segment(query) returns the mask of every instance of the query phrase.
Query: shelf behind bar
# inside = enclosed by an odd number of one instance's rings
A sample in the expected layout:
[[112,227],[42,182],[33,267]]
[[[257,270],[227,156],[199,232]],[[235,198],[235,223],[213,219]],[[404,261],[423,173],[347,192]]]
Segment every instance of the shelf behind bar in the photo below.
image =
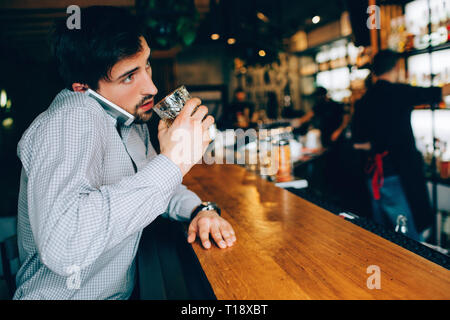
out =
[[446,43],[435,46],[428,47],[423,49],[417,49],[405,52],[403,54],[407,57],[414,55],[416,55],[432,52],[443,50],[450,49],[450,42],[446,42]]
[[433,111],[442,110],[450,110],[450,106],[446,106],[445,108],[441,108],[433,109],[432,108],[428,106],[424,107],[423,105],[421,105],[414,107],[414,110],[435,110]]

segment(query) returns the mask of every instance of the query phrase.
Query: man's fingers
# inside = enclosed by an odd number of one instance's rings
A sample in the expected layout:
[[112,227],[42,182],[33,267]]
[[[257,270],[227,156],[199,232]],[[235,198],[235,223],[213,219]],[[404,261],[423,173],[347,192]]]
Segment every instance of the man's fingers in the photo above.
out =
[[225,222],[226,223],[222,223],[220,227],[221,234],[226,242],[226,243],[228,246],[232,246],[236,240],[235,233],[233,229],[229,224]]
[[202,138],[204,146],[207,147],[212,140],[213,140],[215,132],[213,130],[215,129],[212,126],[214,122],[214,118],[212,116],[208,116],[202,123],[203,136]]
[[187,239],[189,243],[191,243],[195,241],[197,233],[197,225],[195,221],[193,222],[191,222],[188,229],[188,239]]
[[211,247],[211,244],[209,240],[210,228],[210,220],[208,219],[199,219],[198,222],[198,224],[200,240],[205,248],[208,249]]
[[187,239],[188,243],[193,243],[195,241],[196,237],[196,232],[188,232],[188,237]]
[[215,120],[213,116],[209,115],[204,119],[206,120],[203,120],[202,125],[204,130],[208,130],[211,125],[214,124]]
[[198,98],[191,98],[193,99],[189,99],[186,103],[178,116],[179,117],[190,117],[192,114],[195,108],[201,104],[201,100]]
[[193,118],[197,120],[202,121],[208,113],[208,108],[206,106],[202,105],[200,105],[195,111],[192,115],[192,119]]
[[219,227],[219,223],[217,222],[215,223],[213,223],[211,227],[211,234],[213,238],[217,245],[221,248],[226,248],[227,245],[222,237],[222,234]]

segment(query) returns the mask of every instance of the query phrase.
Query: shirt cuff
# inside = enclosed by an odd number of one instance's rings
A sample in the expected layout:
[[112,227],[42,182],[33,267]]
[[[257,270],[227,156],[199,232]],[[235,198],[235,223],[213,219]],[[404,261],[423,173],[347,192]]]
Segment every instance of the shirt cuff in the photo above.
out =
[[182,204],[182,211],[180,211],[186,214],[180,214],[181,217],[188,221],[190,218],[195,208],[199,206],[202,202],[200,198],[195,194],[191,191],[192,196],[185,199]]

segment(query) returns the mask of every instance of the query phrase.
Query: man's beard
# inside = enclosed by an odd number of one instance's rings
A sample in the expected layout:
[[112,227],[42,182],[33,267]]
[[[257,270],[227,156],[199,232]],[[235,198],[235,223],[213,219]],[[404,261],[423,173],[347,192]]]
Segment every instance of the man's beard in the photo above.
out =
[[145,97],[136,105],[135,109],[136,111],[134,115],[135,117],[134,123],[141,124],[148,122],[150,120],[154,113],[152,109],[149,110],[144,112],[139,112],[139,107],[140,107],[146,102],[154,97],[153,95],[149,95]]
[[142,113],[137,113],[136,111],[134,123],[139,124],[143,124],[148,122],[152,117],[154,113],[152,109],[151,109],[147,111]]

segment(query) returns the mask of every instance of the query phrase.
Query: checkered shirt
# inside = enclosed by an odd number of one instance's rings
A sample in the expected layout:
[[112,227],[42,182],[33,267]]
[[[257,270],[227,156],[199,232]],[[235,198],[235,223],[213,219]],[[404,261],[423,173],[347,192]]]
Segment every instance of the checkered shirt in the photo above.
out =
[[[164,155],[157,155],[150,142],[147,125],[137,124],[121,127],[121,137],[118,133],[116,120],[106,113],[99,103],[82,93],[73,92],[66,89],[58,94],[48,109],[37,117],[23,135],[18,145],[18,155],[22,163],[18,210],[18,242],[21,267],[16,277],[17,289],[13,299],[127,299],[131,294],[135,281],[135,258],[142,230],[160,215],[183,221],[188,220],[192,211],[202,201],[182,184],[181,170]],[[136,174],[130,157],[134,160],[137,168]]]

